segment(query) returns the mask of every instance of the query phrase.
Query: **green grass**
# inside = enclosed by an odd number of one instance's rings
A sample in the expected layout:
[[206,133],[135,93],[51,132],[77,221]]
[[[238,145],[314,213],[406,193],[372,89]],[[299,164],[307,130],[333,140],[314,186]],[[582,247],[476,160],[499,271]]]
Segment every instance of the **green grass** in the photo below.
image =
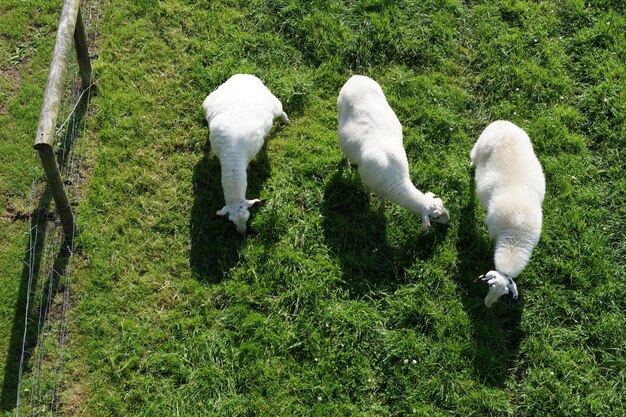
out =
[[[432,416],[621,416],[626,414],[626,386],[625,192],[624,160],[626,101],[626,20],[621,2],[561,2],[357,1],[154,1],[104,2],[95,72],[98,86],[90,117],[90,148],[95,153],[85,195],[77,209],[79,255],[73,259],[73,299],[60,408],[82,415],[184,416],[341,416],[415,415]],[[547,178],[543,236],[527,268],[518,279],[522,304],[503,299],[490,311],[481,304],[486,290],[471,281],[492,267],[492,249],[473,186],[468,156],[475,139],[489,122],[501,118],[512,120],[529,133]],[[414,183],[443,197],[452,219],[449,226],[436,225],[423,237],[418,219],[395,205],[382,214],[369,202],[356,174],[345,171],[336,138],[336,100],[339,89],[352,73],[369,75],[380,83],[404,127],[404,139]],[[207,94],[237,71],[257,74],[283,103],[292,123],[284,129],[276,127],[249,171],[248,198],[268,198],[268,205],[254,211],[246,239],[213,213],[223,205],[218,159],[211,153],[201,103]],[[39,27],[17,36],[6,26],[0,39],[14,46],[35,44]],[[11,111],[1,116],[35,130],[37,109],[28,111],[32,125]],[[2,187],[25,192],[32,170]],[[13,279],[22,267],[2,258]],[[19,235],[24,225],[11,229],[3,223],[2,234]],[[32,79],[26,87],[41,92],[41,84]],[[18,263],[23,241],[14,250]]]
[[12,409],[17,395],[17,375],[21,350],[28,272],[22,261],[28,261],[29,231],[28,213],[41,202],[43,207],[49,205],[49,199],[37,195],[32,198],[34,207],[30,208],[31,192],[31,182],[35,179],[38,186],[42,185],[37,157],[32,148],[36,134],[37,127],[60,8],[57,1],[8,1],[0,1],[0,271],[0,402],[0,407],[3,411]]

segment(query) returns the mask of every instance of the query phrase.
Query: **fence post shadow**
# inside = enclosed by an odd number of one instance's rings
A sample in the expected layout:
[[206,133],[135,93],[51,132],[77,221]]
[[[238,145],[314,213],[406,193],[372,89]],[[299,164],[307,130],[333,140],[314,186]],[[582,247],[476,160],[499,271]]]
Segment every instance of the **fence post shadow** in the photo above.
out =
[[[59,221],[50,209],[53,199],[50,189],[46,186],[40,197],[36,207],[30,215],[30,231],[23,261],[23,265],[8,350],[4,370],[4,377],[0,394],[0,410],[11,411],[17,406],[20,363],[22,359],[22,349],[24,349],[24,373],[29,369],[29,359],[39,340],[39,333],[45,323],[39,320],[48,316],[50,304],[37,305],[34,301],[29,303],[27,312],[27,301],[36,291],[42,277],[40,272],[49,221]],[[77,129],[87,109],[89,98],[89,93],[81,95],[75,106],[75,110],[69,117],[59,149],[56,153],[56,161],[61,171],[68,173],[67,158],[72,155]],[[73,248],[73,241],[77,232],[72,236],[66,236],[54,258],[51,271],[48,275],[49,279],[43,288],[43,299],[53,298],[62,287],[59,282],[65,274]],[[28,288],[32,269],[32,280]],[[27,331],[24,335],[26,323],[28,323]],[[69,177],[64,182],[70,184]]]
[[493,268],[493,246],[486,237],[479,231],[476,210],[480,209],[475,192],[475,184],[472,176],[467,204],[461,209],[460,222],[463,226],[460,232],[457,246],[460,262],[459,267],[460,275],[455,278],[462,295],[462,302],[472,325],[472,335],[474,348],[473,363],[476,374],[481,382],[489,386],[501,388],[505,386],[511,369],[518,354],[519,347],[524,335],[520,327],[524,307],[523,302],[515,303],[507,296],[502,297],[490,310],[484,306],[483,300],[487,293],[487,289],[484,284],[475,283],[474,279]]
[[[23,371],[29,370],[29,359],[39,340],[40,333],[45,325],[45,319],[48,315],[51,305],[46,302],[39,304],[31,297],[37,293],[38,285],[42,278],[40,272],[48,225],[52,216],[49,210],[52,200],[52,193],[46,188],[39,200],[37,207],[31,215],[30,232],[23,260],[23,266],[17,298],[15,305],[15,312],[4,370],[4,378],[0,395],[0,409],[4,411],[12,411],[17,405],[17,401],[22,353],[24,354]],[[65,273],[72,252],[71,239],[63,242],[60,247],[59,251],[55,256],[51,271],[48,275],[49,279],[43,288],[42,300],[52,299],[61,288],[60,279]]]

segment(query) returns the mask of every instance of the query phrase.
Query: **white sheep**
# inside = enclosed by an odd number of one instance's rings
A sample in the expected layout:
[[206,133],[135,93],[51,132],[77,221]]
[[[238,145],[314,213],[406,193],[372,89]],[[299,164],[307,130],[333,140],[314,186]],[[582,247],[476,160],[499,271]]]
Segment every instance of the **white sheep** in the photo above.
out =
[[403,145],[402,127],[394,112],[389,105],[380,86],[373,79],[363,76],[355,75],[348,80],[341,90],[337,101],[338,113],[338,135],[340,148],[350,162],[356,163],[361,180],[366,187],[382,197],[384,205],[385,198],[407,209],[421,217],[424,232],[428,231],[431,220],[441,223],[448,223],[449,216],[440,198],[434,198],[434,194],[428,191],[425,195],[412,184],[409,174],[409,165]]
[[220,160],[222,186],[226,205],[216,213],[221,216],[226,215],[235,225],[238,233],[246,233],[246,224],[250,215],[248,209],[253,206],[263,204],[262,200],[257,199],[251,200],[246,199],[247,179],[246,171],[249,164],[263,146],[265,136],[271,130],[274,117],[280,117],[284,124],[288,124],[289,120],[280,102],[256,76],[245,74],[236,74],[207,96],[203,103],[210,132],[209,138],[212,150]]
[[484,301],[486,307],[490,307],[503,295],[511,293],[514,300],[518,298],[517,287],[514,280],[528,264],[532,253],[540,238],[542,223],[542,204],[545,193],[545,180],[542,167],[534,152],[529,138],[525,131],[509,121],[495,121],[488,126],[479,137],[470,154],[471,166],[475,168],[476,191],[481,204],[487,213],[485,219],[490,236],[495,242],[495,250],[494,257],[495,269],[475,280],[489,283],[489,291]]

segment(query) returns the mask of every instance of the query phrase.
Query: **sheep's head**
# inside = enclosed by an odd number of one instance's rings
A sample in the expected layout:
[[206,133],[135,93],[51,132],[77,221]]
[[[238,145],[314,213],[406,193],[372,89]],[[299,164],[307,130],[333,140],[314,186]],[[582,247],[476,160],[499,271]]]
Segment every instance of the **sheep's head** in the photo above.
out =
[[238,203],[226,205],[222,209],[217,211],[217,215],[223,216],[228,214],[228,219],[234,223],[238,232],[244,234],[247,229],[247,222],[250,216],[249,208],[255,206],[265,205],[265,200],[253,199],[255,200],[244,200]]
[[445,224],[449,222],[450,219],[449,214],[445,208],[441,199],[442,198],[436,198],[432,192],[425,193],[425,197],[427,201],[426,208],[422,215],[422,227],[425,233],[427,233],[430,227],[430,222],[431,220],[436,222]]
[[489,308],[503,295],[511,293],[513,299],[518,300],[518,293],[516,284],[512,278],[508,275],[497,271],[492,270],[476,279],[475,282],[483,282],[487,283],[489,287],[489,291],[484,301],[485,306]]

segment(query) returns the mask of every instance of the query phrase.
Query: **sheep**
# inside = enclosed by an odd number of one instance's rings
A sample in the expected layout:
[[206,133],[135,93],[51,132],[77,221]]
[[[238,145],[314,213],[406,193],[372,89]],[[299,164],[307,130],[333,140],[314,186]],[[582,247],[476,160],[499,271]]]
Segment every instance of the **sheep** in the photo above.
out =
[[484,300],[485,306],[489,308],[503,295],[511,293],[513,300],[518,299],[518,290],[514,279],[521,273],[528,263],[532,253],[540,238],[542,226],[542,204],[545,193],[545,180],[542,167],[533,150],[531,142],[525,131],[509,121],[495,121],[488,126],[479,137],[470,154],[470,166],[475,168],[475,177],[476,191],[481,205],[486,211],[485,221],[491,238],[495,241],[494,259],[495,269],[479,277],[475,282],[486,282],[489,286],[488,294]]
[[338,113],[338,133],[339,145],[347,160],[357,164],[360,177],[364,185],[382,198],[381,209],[386,198],[421,217],[424,234],[430,229],[430,220],[440,223],[448,223],[449,215],[440,198],[436,198],[432,192],[422,193],[411,182],[407,157],[403,146],[402,127],[394,112],[389,105],[381,88],[377,82],[366,76],[355,75],[348,80],[341,90],[337,101]]
[[246,225],[250,215],[249,207],[261,205],[265,202],[258,199],[246,200],[247,178],[246,170],[249,164],[263,146],[264,138],[271,129],[274,117],[279,117],[284,125],[289,124],[289,118],[283,110],[281,103],[257,77],[247,74],[236,74],[208,95],[203,103],[209,128],[209,137],[211,148],[220,160],[221,170],[221,181],[226,205],[216,213],[220,216],[228,215],[228,219],[234,223],[238,232],[244,234],[247,229]]

